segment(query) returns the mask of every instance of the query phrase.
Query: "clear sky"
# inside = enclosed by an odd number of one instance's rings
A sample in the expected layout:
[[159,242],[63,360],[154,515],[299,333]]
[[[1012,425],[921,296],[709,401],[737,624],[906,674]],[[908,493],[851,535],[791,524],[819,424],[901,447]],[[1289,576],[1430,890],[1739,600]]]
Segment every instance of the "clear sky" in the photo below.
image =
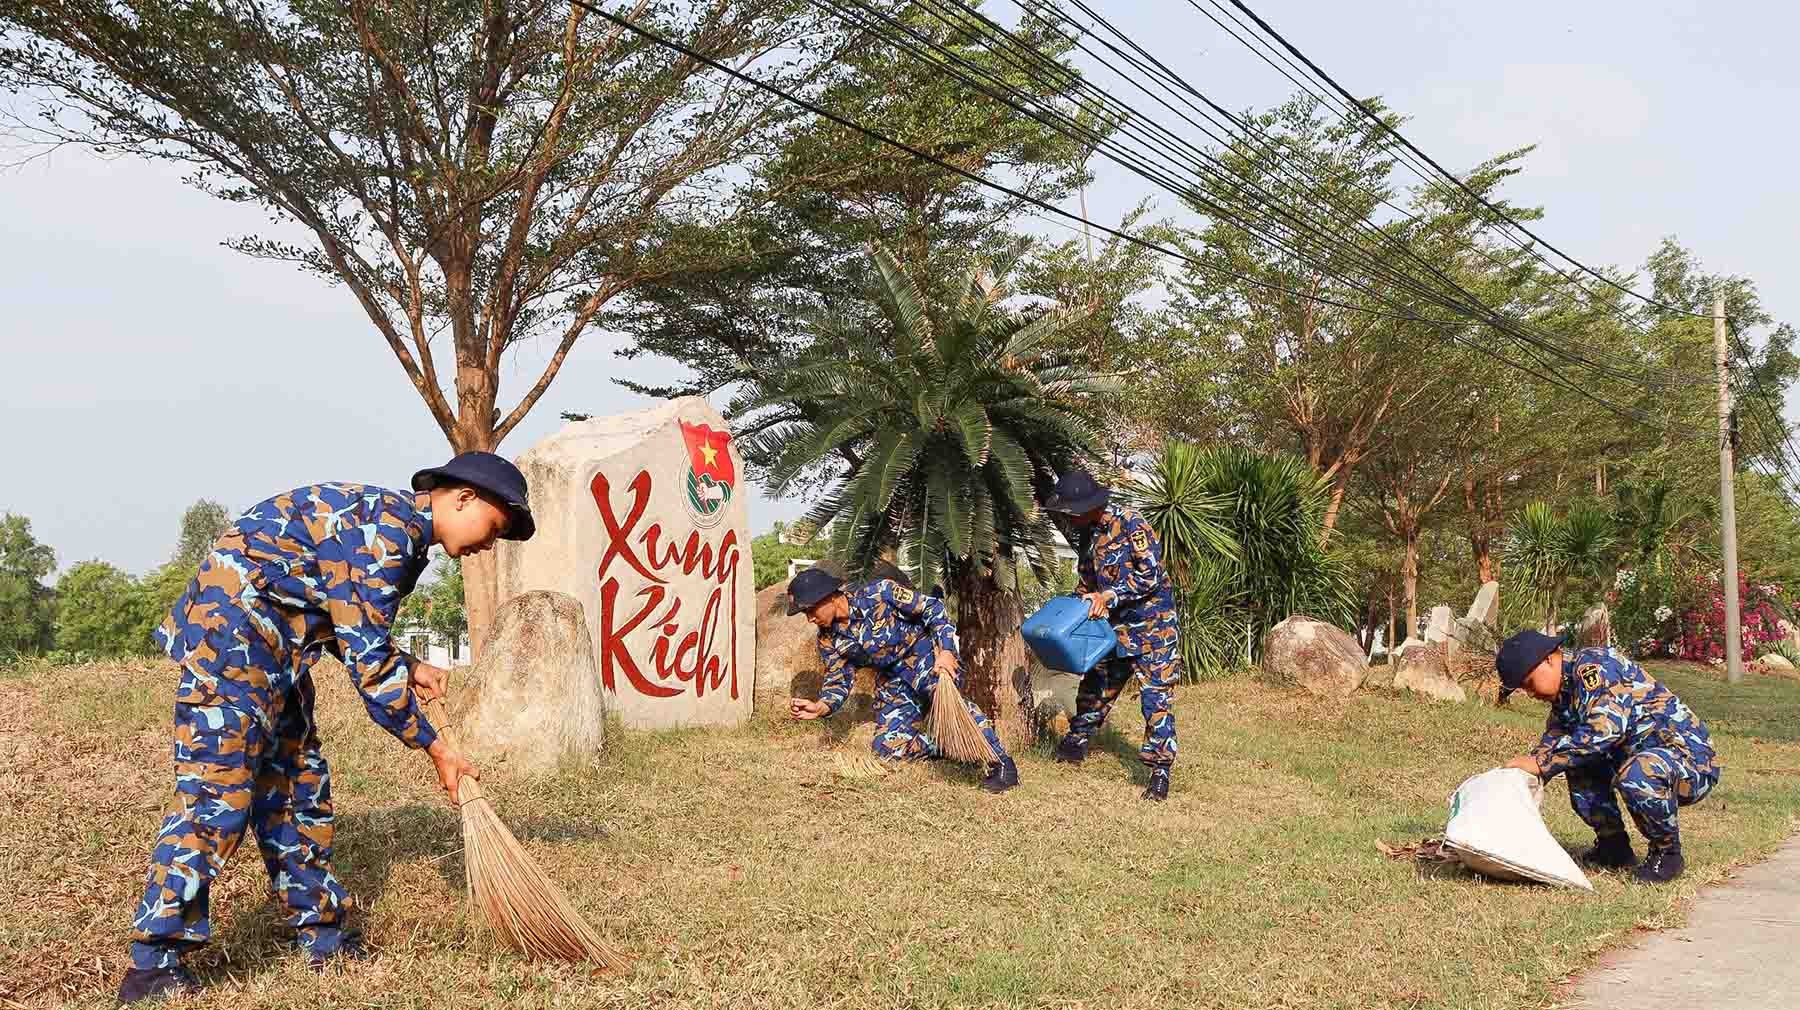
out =
[[[253,261],[220,247],[224,237],[270,229],[259,209],[222,204],[183,185],[174,167],[69,150],[0,175],[0,376],[0,510],[26,514],[63,565],[97,556],[139,573],[167,559],[183,508],[203,496],[237,509],[298,483],[349,479],[401,486],[413,470],[448,456],[442,435],[350,295],[284,265]],[[1529,142],[1540,145],[1507,195],[1550,210],[1534,230],[1589,263],[1636,265],[1669,233],[1698,251],[1709,268],[1753,276],[1776,318],[1800,322],[1800,289],[1789,255],[1800,207],[1792,170],[1800,150],[1792,125],[1800,99],[1800,64],[1787,49],[1800,33],[1800,8],[1793,4],[1520,0],[1509,4],[1417,0],[1263,3],[1256,10],[1357,95],[1379,95],[1412,119],[1406,135],[1454,171]],[[1228,109],[1272,105],[1293,88],[1183,0],[1092,0],[1088,2]],[[643,402],[610,381],[628,363],[634,377],[656,376],[665,366],[614,359],[618,341],[599,333],[578,344],[553,387],[501,450],[515,455],[560,425],[559,411],[615,412]],[[1135,177],[1104,169],[1088,200],[1095,219],[1109,224],[1153,190]],[[514,352],[502,379],[505,404],[536,377],[550,348],[530,345]],[[756,496],[750,506],[756,531],[800,508]],[[1115,94],[1137,106],[1142,96],[1119,87]]]

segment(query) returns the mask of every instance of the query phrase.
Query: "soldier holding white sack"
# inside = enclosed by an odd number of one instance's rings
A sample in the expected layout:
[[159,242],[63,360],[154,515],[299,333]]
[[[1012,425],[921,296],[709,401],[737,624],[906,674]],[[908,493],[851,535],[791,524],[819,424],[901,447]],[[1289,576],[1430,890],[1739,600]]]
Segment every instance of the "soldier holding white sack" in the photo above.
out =
[[1647,855],[1635,874],[1640,881],[1662,883],[1675,879],[1684,869],[1677,809],[1700,801],[1716,786],[1721,772],[1704,723],[1669,689],[1615,649],[1590,648],[1568,655],[1557,638],[1526,630],[1505,641],[1496,657],[1503,695],[1519,689],[1552,705],[1545,732],[1535,748],[1506,765],[1549,779],[1566,773],[1573,810],[1597,832],[1597,844],[1583,855],[1584,862],[1603,867],[1624,868],[1637,864],[1620,809],[1619,797],[1647,842]]

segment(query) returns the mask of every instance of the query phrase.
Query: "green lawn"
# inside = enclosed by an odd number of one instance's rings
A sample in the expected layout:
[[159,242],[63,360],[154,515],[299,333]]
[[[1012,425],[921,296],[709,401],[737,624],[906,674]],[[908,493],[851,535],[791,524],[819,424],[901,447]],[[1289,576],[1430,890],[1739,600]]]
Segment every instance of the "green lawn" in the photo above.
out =
[[[1714,728],[1726,774],[1711,799],[1683,813],[1691,875],[1673,888],[1647,889],[1617,875],[1596,876],[1593,896],[1419,870],[1379,855],[1375,842],[1405,843],[1442,831],[1446,796],[1461,779],[1526,749],[1542,726],[1543,706],[1525,700],[1505,711],[1365,695],[1340,705],[1244,681],[1183,689],[1177,701],[1183,756],[1167,806],[1139,802],[1133,701],[1083,769],[1052,766],[1045,750],[1020,756],[1024,786],[999,798],[974,789],[975,773],[936,766],[863,776],[834,757],[863,753],[870,730],[757,721],[742,731],[612,735],[600,762],[530,782],[489,767],[483,781],[504,817],[603,933],[638,960],[626,977],[594,977],[577,967],[529,965],[501,951],[464,911],[458,822],[438,797],[428,764],[375,729],[335,667],[321,679],[320,717],[336,780],[339,870],[362,901],[378,961],[315,978],[287,953],[254,848],[241,852],[212,896],[217,941],[197,967],[214,986],[191,1006],[572,1007],[1180,1007],[1505,1008],[1553,1005],[1558,982],[1637,928],[1672,925],[1696,887],[1768,852],[1795,829],[1800,803],[1800,683],[1752,677],[1737,689],[1695,667],[1660,671]],[[16,669],[0,680],[0,1004],[105,1006],[125,964],[126,929],[168,783],[169,666]],[[1553,831],[1571,849],[1589,841],[1558,782],[1546,804]]]

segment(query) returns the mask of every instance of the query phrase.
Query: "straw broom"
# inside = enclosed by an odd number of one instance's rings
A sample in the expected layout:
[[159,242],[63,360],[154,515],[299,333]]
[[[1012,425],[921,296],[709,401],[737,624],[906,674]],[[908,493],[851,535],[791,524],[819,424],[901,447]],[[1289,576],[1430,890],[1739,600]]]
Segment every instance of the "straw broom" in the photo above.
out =
[[934,689],[929,717],[930,732],[944,754],[955,760],[986,765],[995,759],[994,753],[980,729],[953,677],[940,672]]
[[[630,961],[598,936],[560,890],[536,864],[496,814],[475,778],[463,776],[456,785],[464,839],[464,859],[469,902],[480,907],[491,927],[506,946],[530,958],[598,962],[605,970],[625,970]],[[454,748],[456,739],[448,732],[451,724],[440,698],[426,704],[426,717]]]

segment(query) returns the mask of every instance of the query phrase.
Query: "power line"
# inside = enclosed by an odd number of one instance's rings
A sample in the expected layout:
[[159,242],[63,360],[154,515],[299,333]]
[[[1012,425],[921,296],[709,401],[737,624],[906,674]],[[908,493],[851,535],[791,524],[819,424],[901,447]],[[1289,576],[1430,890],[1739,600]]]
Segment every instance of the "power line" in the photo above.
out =
[[[1780,443],[1776,443],[1755,413],[1751,412],[1750,416],[1769,440],[1779,462],[1783,475],[1791,486],[1800,487],[1800,479],[1796,479],[1795,472],[1790,466],[1790,460],[1800,464],[1800,450],[1796,449],[1782,412],[1769,394],[1756,370],[1748,349],[1736,332],[1735,324],[1727,317],[1727,331],[1737,356],[1741,361],[1759,398],[1770,413],[1771,422],[1780,433]],[[1784,445],[1787,451],[1785,455],[1781,452]]]
[[[1450,295],[1383,261],[1365,247],[1327,234],[1323,227],[1260,186],[1256,180],[1105,93],[1024,42],[961,0],[950,0],[970,21],[957,21],[945,16],[937,3],[921,2],[937,20],[976,39],[997,56],[1004,56],[1046,90],[1091,90],[1119,114],[1120,129],[1166,162],[1203,184],[1226,173],[1235,175],[1285,219],[1278,225],[1295,235],[1344,252],[1374,280],[1386,280],[1452,312],[1477,318],[1516,340],[1532,343],[1571,363],[1580,364],[1622,380],[1649,385],[1664,385],[1670,381],[1627,372],[1622,365],[1606,365],[1603,359],[1637,364],[1611,352],[1571,351],[1540,330],[1494,310],[1411,248],[1410,244],[1373,225],[1360,212],[1350,213],[1326,202],[1343,215],[1336,224],[1371,233],[1417,263],[1450,289]],[[1058,132],[1073,133],[1115,162],[1219,218],[1235,222],[1274,247],[1307,259],[1305,251],[1260,229],[1191,188],[1171,180],[1164,170],[1145,165],[1135,152],[1124,151],[1096,129],[1048,106],[1043,98],[1029,94],[900,21],[858,0],[850,0],[870,17],[880,19],[888,30],[884,31],[838,4],[826,0],[822,3],[850,23],[923,60],[941,61],[963,83]],[[1048,82],[993,41],[997,35],[1061,79]],[[1229,147],[1233,142],[1201,125],[1134,80],[1132,84],[1218,142]],[[1184,86],[1243,130],[1245,125],[1182,80]],[[1170,141],[1191,151],[1192,168],[1167,150]],[[1084,46],[1080,47],[1126,79],[1132,79]],[[1151,136],[1135,125],[1146,121],[1161,137]],[[1042,113],[1021,103],[1021,99],[1046,105]],[[1196,109],[1202,117],[1230,132],[1207,112]],[[1366,287],[1352,284],[1362,292],[1391,303]],[[1095,112],[1098,107],[1076,100],[1084,112]],[[1279,156],[1271,165],[1272,174],[1282,166]],[[986,26],[986,32],[975,29],[973,21]]]
[[[1193,0],[1188,3],[1265,63],[1348,125],[1354,125],[1367,111],[1359,109],[1354,120],[1341,100],[1316,89],[1307,81],[1290,73],[1266,54],[1272,54],[1303,77],[1305,72],[1289,58],[1262,40],[1234,14],[1214,0],[1207,0],[1231,21],[1230,26]],[[1078,8],[1167,76],[1214,108],[1218,107],[1111,22],[1081,0],[1071,0]],[[1519,238],[1506,228],[1499,227],[1500,236],[1591,299],[1597,297],[1575,277],[1553,263],[1529,243]],[[1031,4],[1034,13],[1047,6],[1069,23],[1125,59],[1142,72],[1144,65],[1102,38],[1083,28],[1072,18],[1054,6],[1054,0],[1015,0],[1022,5]],[[1455,193],[1437,181],[1435,175],[1406,150],[1384,147],[1384,152],[1405,165],[1424,182],[1449,194]],[[1608,311],[1644,334],[1644,324],[1628,312],[1616,306],[1608,306]],[[1469,248],[1494,265],[1506,268],[1511,267],[1477,243],[1472,243]],[[1409,213],[1385,198],[1379,198],[1382,204],[1405,216]],[[1228,118],[1237,119],[1220,109]]]
[[1519,370],[1566,389],[1593,402],[1617,416],[1656,428],[1658,423],[1637,411],[1620,407],[1551,372],[1541,372],[1506,358],[1489,348],[1458,333],[1455,326],[1413,314],[1392,313],[1290,290],[1252,276],[1239,274],[1205,262],[1174,249],[1086,219],[1033,196],[936,157],[913,146],[725,64],[678,41],[669,38],[583,0],[569,0],[573,4],[656,45],[663,46],[838,125],[898,149],[977,184],[997,190],[1052,214],[1090,226],[1132,244],[1179,259],[1199,268],[1297,298],[1363,313],[1442,327],[1451,339]]
[[1703,318],[1708,316],[1677,307],[1637,293],[1593,269],[1542,238],[1473,190],[1378,116],[1373,115],[1347,90],[1258,15],[1241,0],[1228,0],[1232,5],[1254,21],[1265,32],[1366,117],[1424,161],[1468,196],[1497,217],[1551,251],[1579,270],[1627,295],[1668,312]]

